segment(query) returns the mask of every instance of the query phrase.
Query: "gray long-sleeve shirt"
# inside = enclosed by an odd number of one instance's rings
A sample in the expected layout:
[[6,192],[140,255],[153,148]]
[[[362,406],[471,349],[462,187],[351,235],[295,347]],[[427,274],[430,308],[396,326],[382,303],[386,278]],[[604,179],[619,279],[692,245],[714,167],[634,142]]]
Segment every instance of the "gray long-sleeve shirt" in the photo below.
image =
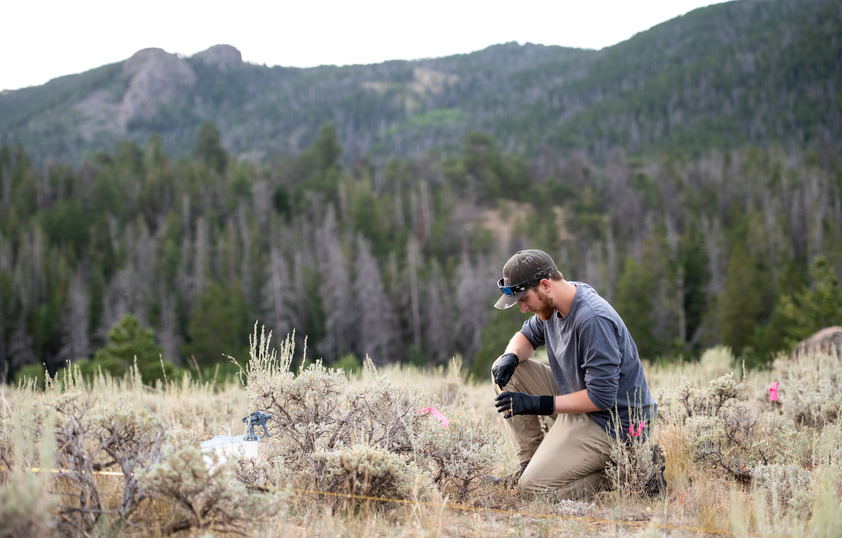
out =
[[557,312],[546,322],[534,315],[524,323],[521,332],[535,349],[543,345],[547,348],[548,359],[560,394],[567,394],[587,389],[591,401],[602,410],[588,414],[602,427],[615,437],[617,428],[612,422],[612,416],[618,414],[621,420],[620,432],[623,437],[628,436],[630,424],[637,431],[641,421],[649,423],[650,417],[656,410],[656,404],[651,395],[635,343],[620,316],[591,286],[580,282],[571,282],[577,289],[570,311],[564,318]]

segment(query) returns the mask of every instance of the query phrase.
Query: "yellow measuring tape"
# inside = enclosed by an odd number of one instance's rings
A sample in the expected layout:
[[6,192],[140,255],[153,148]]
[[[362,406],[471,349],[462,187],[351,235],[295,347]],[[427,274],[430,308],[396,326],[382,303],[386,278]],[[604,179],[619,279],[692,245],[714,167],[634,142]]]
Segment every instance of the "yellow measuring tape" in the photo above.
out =
[[[32,467],[27,470],[34,473],[45,472],[55,474],[71,472],[70,470],[56,469],[42,469],[38,467]],[[94,471],[91,473],[97,475],[112,476],[123,476],[123,472],[109,471]],[[0,466],[0,470],[10,470],[3,466]],[[84,470],[80,472],[84,474]]]

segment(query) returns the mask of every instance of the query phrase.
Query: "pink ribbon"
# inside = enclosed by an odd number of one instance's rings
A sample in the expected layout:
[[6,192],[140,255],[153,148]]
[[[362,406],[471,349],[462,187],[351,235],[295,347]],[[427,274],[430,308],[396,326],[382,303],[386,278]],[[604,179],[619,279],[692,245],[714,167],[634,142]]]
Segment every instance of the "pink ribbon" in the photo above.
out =
[[773,382],[769,390],[770,392],[770,402],[773,402],[778,400],[778,382],[776,381],[774,382]]
[[645,422],[641,422],[638,426],[636,433],[633,427],[633,425],[630,425],[628,429],[629,433],[632,437],[636,437],[640,435],[642,432],[646,424]]
[[440,412],[434,407],[428,407],[416,412],[418,414],[428,413],[438,420],[444,427],[448,427],[449,423],[448,419]]

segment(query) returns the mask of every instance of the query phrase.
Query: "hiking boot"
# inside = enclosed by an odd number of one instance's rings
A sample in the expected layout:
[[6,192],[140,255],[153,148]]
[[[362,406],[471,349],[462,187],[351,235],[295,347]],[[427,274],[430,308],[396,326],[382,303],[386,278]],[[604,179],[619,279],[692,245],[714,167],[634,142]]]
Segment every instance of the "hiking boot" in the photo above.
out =
[[659,445],[653,445],[652,462],[656,471],[654,475],[645,486],[645,492],[650,496],[654,497],[665,493],[667,488],[667,483],[664,476],[665,466],[665,457],[663,451]]
[[509,489],[514,489],[517,485],[519,479],[522,474],[529,463],[529,461],[520,464],[520,468],[516,471],[503,477],[489,477],[489,481],[494,484]]

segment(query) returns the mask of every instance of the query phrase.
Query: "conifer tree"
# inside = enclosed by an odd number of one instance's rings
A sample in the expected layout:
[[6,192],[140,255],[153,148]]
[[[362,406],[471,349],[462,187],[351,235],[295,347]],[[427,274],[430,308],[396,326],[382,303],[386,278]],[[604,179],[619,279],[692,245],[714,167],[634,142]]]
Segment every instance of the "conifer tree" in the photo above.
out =
[[190,317],[189,329],[190,341],[182,346],[182,357],[192,356],[201,367],[210,367],[218,363],[227,363],[226,355],[234,356],[239,362],[247,358],[247,338],[250,328],[250,320],[239,282],[235,280],[226,284],[213,282],[207,286],[199,299],[198,307]]
[[837,275],[824,256],[817,256],[813,263],[810,272],[810,285],[805,287],[794,293],[783,295],[778,307],[783,320],[782,326],[785,336],[784,342],[787,347],[793,347],[800,341],[808,337],[815,332],[826,327],[842,325],[842,287],[840,287]]
[[629,256],[625,261],[621,275],[618,281],[615,297],[613,305],[624,321],[637,346],[641,357],[647,359],[655,359],[661,349],[661,344],[655,334],[654,304],[652,299],[653,291],[656,285],[654,275],[645,262],[639,262]]
[[228,160],[228,154],[221,144],[221,134],[212,121],[205,121],[201,125],[193,152],[194,158],[203,163],[211,170],[222,176],[227,168]]
[[729,347],[738,357],[747,347],[755,346],[756,327],[763,321],[764,309],[761,276],[754,262],[749,256],[744,245],[739,244],[732,250],[727,269],[724,289],[718,299],[718,331],[720,342]]
[[93,365],[102,364],[103,369],[117,375],[132,367],[136,362],[142,378],[146,384],[162,377],[161,372],[162,350],[156,343],[152,329],[146,327],[142,327],[137,317],[127,314],[108,331],[108,345],[94,353]]

